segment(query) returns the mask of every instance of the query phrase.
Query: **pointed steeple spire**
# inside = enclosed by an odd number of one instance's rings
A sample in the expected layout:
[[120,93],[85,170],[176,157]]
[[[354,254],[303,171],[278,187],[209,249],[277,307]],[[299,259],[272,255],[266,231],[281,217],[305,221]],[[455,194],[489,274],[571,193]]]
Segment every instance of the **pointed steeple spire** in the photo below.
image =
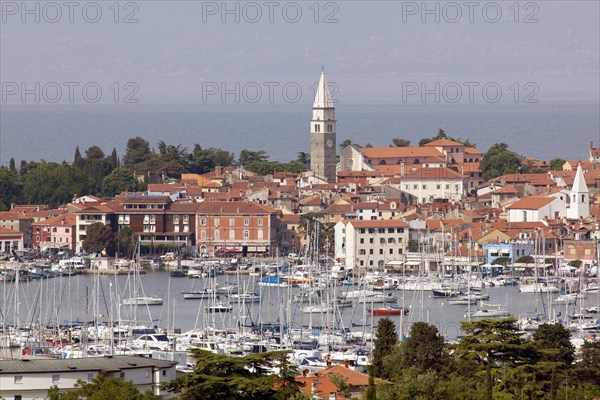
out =
[[325,73],[323,69],[316,91],[313,106],[313,108],[334,108],[333,102],[328,88],[328,84],[325,77]]
[[588,193],[588,188],[584,178],[584,175],[580,163],[577,168],[577,171],[574,180],[572,188],[572,193]]

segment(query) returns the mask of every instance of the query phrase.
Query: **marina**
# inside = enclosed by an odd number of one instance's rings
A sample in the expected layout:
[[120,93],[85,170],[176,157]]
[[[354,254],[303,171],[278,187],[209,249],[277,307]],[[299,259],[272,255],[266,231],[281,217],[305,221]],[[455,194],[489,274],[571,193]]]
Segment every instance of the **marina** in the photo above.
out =
[[[3,318],[1,344],[4,357],[14,357],[25,351],[60,358],[104,354],[147,354],[154,349],[186,351],[191,347],[211,348],[218,352],[244,354],[249,349],[311,349],[323,352],[339,351],[356,355],[357,350],[368,355],[372,348],[373,330],[379,318],[390,317],[396,325],[399,335],[405,335],[414,322],[424,321],[435,325],[449,342],[463,335],[459,323],[473,319],[515,317],[525,331],[544,321],[562,322],[578,340],[596,334],[600,328],[599,313],[600,299],[593,283],[579,294],[559,295],[549,291],[522,291],[520,285],[508,285],[503,277],[480,278],[463,276],[444,278],[437,276],[421,276],[421,289],[415,290],[414,277],[382,272],[354,278],[354,285],[346,284],[347,279],[336,280],[316,269],[309,284],[295,282],[294,266],[280,267],[279,277],[221,273],[211,277],[173,277],[169,271],[149,271],[145,275],[134,272],[126,275],[78,274],[1,282],[0,286]],[[476,280],[481,291],[440,297],[432,288],[444,283],[467,291],[467,280]],[[383,290],[377,282],[385,281],[396,283]],[[130,291],[136,279],[136,290],[143,296],[131,296]],[[260,284],[265,282],[278,282],[273,285]],[[151,335],[141,341],[140,335]]]

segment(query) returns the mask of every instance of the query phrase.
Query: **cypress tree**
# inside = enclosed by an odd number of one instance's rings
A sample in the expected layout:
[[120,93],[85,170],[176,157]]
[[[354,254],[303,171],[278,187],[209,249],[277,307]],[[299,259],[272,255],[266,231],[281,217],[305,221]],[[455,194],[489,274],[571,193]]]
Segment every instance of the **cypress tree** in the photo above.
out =
[[377,332],[377,338],[374,343],[375,347],[373,354],[372,362],[374,369],[374,376],[382,378],[388,378],[383,367],[383,358],[392,352],[397,344],[397,337],[395,323],[388,318],[383,318],[378,321]]

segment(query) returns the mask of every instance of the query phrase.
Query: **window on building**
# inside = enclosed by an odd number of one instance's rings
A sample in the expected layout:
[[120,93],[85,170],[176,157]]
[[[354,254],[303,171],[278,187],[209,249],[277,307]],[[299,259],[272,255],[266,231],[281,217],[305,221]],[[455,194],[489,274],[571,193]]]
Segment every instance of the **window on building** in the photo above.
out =
[[249,231],[248,230],[244,230],[243,235],[244,239],[249,239],[250,235]]
[[22,384],[23,382],[23,376],[21,375],[15,375],[14,378],[14,384]]
[[360,238],[360,244],[364,244],[364,238]]
[[230,239],[234,240],[235,238],[235,232],[234,230],[230,230],[229,233],[229,239]]
[[216,240],[220,239],[220,232],[219,230],[215,230],[214,233],[214,237]]
[[372,238],[370,238],[369,241],[370,244],[373,244],[374,243],[374,239]]
[[244,226],[249,226],[249,218],[244,218]]
[[206,226],[207,221],[206,218],[201,218],[200,221],[200,225],[202,226]]
[[366,254],[366,250],[364,249],[360,249],[359,252],[360,255],[364,255]]
[[441,190],[441,184],[437,184],[436,187],[437,190]]
[[189,224],[189,215],[184,215],[183,218],[183,223],[185,224]]
[[229,221],[229,225],[231,226],[235,226],[235,218],[230,218]]
[[183,228],[183,232],[189,232],[189,225],[184,225]]
[[426,184],[422,184],[422,189],[425,190],[427,189],[427,185]]
[[383,252],[385,251],[381,248],[380,250],[379,248],[379,254],[381,255],[385,254]]
[[92,373],[88,373],[87,376],[87,381],[93,381],[94,378],[94,374]]
[[174,225],[173,229],[174,228],[173,232],[174,231],[175,232],[179,232],[180,226],[178,225]]
[[390,247],[389,252],[390,255],[393,254],[393,249],[391,248]]
[[52,383],[56,383],[60,382],[60,375],[57,374],[53,374],[52,377]]
[[180,216],[178,215],[174,215],[173,219],[173,223],[175,224],[179,224],[180,218]]
[[257,221],[258,226],[263,226],[263,218],[258,218]]
[[373,249],[369,249],[369,254],[373,255],[372,254],[374,253]]
[[201,238],[202,240],[206,240],[206,232],[205,230],[201,230]]
[[261,229],[260,228],[257,232],[257,236],[258,240],[263,240],[264,238],[263,230]]
[[219,227],[220,223],[220,219],[218,218],[214,218],[214,223],[215,227]]
[[414,190],[418,189],[418,185],[416,184],[414,184],[413,187],[413,189],[416,189]]

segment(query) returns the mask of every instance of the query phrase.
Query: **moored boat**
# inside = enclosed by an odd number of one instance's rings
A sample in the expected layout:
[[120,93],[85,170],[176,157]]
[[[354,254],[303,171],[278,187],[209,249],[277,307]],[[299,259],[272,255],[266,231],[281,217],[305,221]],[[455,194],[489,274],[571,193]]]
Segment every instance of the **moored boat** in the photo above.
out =
[[408,309],[399,306],[395,304],[390,304],[390,305],[369,309],[369,312],[374,316],[395,316],[403,314],[404,315],[408,314]]

